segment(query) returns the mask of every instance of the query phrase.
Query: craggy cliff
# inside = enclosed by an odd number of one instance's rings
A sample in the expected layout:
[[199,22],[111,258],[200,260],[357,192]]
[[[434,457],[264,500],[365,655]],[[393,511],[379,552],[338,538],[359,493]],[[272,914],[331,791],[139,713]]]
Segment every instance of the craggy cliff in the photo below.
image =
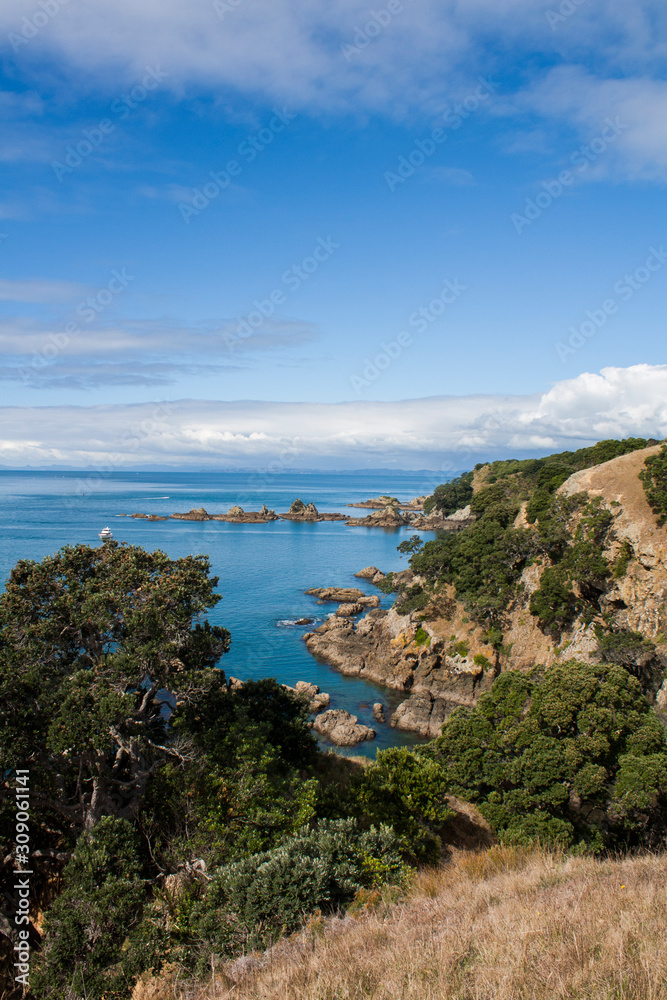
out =
[[[477,468],[459,488],[470,500],[474,520],[454,535],[444,534],[415,552],[409,571],[385,578],[372,567],[359,573],[384,589],[392,588],[399,596],[390,611],[374,609],[357,621],[352,617],[334,617],[304,637],[309,651],[346,675],[357,676],[406,692],[407,697],[392,717],[391,724],[431,737],[438,735],[442,723],[457,706],[472,706],[501,670],[527,670],[562,659],[619,663],[636,675],[660,714],[667,714],[667,601],[667,532],[649,503],[640,477],[647,458],[666,454],[661,445],[632,439],[627,442],[603,442],[593,448],[530,462],[501,462]],[[595,459],[618,451],[617,457],[593,465]],[[440,495],[444,516],[451,513]]]

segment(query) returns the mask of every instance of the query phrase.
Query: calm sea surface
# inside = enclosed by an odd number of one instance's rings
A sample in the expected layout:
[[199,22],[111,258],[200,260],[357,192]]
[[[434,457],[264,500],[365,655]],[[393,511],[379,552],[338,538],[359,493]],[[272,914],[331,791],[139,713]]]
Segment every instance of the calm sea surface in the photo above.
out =
[[[319,510],[362,516],[368,512],[351,510],[344,505],[386,493],[404,500],[431,492],[439,480],[436,473],[393,477],[391,473],[345,474],[116,473],[98,479],[85,473],[0,472],[0,586],[20,558],[39,560],[67,544],[99,545],[98,532],[108,524],[116,539],[152,550],[160,548],[173,557],[207,553],[223,599],[210,614],[210,622],[228,627],[232,636],[231,651],[219,662],[226,674],[244,679],[270,676],[293,686],[298,679],[314,682],[331,695],[331,707],[345,708],[376,729],[379,737],[350,751],[374,756],[376,748],[416,743],[416,738],[372,721],[371,703],[382,700],[389,713],[402,698],[396,693],[359,680],[343,677],[308,654],[301,637],[306,628],[293,624],[296,618],[314,617],[318,626],[337,605],[319,605],[303,591],[314,586],[356,586],[368,593],[380,593],[367,582],[355,579],[353,573],[370,564],[385,571],[403,569],[408,563],[396,550],[397,544],[414,533],[409,529],[351,528],[337,522],[301,523],[279,521],[255,526],[216,522],[151,522],[120,516],[135,512],[167,514],[203,507],[210,513],[225,512],[233,503],[254,511],[263,503],[283,514],[295,498],[315,503]],[[391,605],[391,598],[380,595],[384,607]]]

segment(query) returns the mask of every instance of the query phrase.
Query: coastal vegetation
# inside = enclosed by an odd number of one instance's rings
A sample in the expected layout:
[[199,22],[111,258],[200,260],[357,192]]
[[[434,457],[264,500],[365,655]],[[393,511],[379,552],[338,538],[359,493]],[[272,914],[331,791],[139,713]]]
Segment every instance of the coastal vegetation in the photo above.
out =
[[654,512],[658,516],[661,526],[667,519],[667,446],[663,446],[660,452],[647,458],[644,469],[640,474],[649,504]]
[[[231,685],[220,668],[232,639],[225,628],[208,624],[206,614],[222,600],[204,555],[177,559],[124,544],[67,547],[39,563],[23,560],[13,569],[0,600],[0,833],[4,858],[13,859],[15,775],[30,771],[31,939],[34,951],[29,987],[35,1000],[152,1000],[199,995],[338,997],[589,997],[662,998],[667,960],[658,927],[665,910],[653,889],[663,874],[667,836],[667,738],[655,698],[663,679],[662,639],[617,618],[609,595],[637,561],[633,546],[616,538],[616,507],[584,489],[559,490],[571,475],[652,445],[630,438],[537,460],[499,462],[477,468],[434,492],[431,505],[448,514],[469,506],[464,526],[424,544],[414,535],[400,547],[410,558],[410,573],[385,574],[379,589],[397,596],[392,614],[403,630],[394,644],[429,672],[452,660],[458,704],[440,718],[436,737],[416,748],[380,750],[371,763],[322,751],[309,724],[309,700],[270,678]],[[547,662],[512,668],[510,636],[524,617],[560,648]],[[642,480],[658,518],[664,447]],[[9,966],[13,944],[11,892],[4,899],[0,956]],[[619,927],[597,914],[595,899],[616,899],[627,918]],[[574,625],[587,636],[586,655],[566,653]],[[522,961],[503,954],[513,933],[522,939]],[[630,932],[631,919],[644,921],[641,940]],[[442,640],[432,622],[448,612]],[[472,697],[462,684],[470,662]],[[484,636],[484,653],[472,638],[476,628]],[[388,613],[375,608],[370,624]]]
[[[411,568],[433,590],[450,583],[472,619],[484,627],[492,646],[500,647],[510,609],[522,590],[521,574],[529,564],[540,561],[545,565],[538,587],[530,597],[530,611],[545,629],[557,636],[578,617],[591,621],[603,614],[599,599],[604,592],[606,579],[626,569],[631,555],[627,547],[613,566],[603,553],[613,529],[613,516],[598,500],[583,493],[564,496],[556,491],[573,473],[647,447],[658,442],[630,437],[622,441],[607,440],[575,452],[558,453],[543,459],[497,461],[449,482],[452,498],[464,498],[476,520],[459,533],[441,532],[436,540],[428,542],[411,557]],[[398,596],[406,609],[413,609],[415,592]],[[422,608],[429,603],[422,584]],[[475,493],[472,485],[475,474],[479,478]],[[517,524],[520,512],[524,512],[522,524]]]

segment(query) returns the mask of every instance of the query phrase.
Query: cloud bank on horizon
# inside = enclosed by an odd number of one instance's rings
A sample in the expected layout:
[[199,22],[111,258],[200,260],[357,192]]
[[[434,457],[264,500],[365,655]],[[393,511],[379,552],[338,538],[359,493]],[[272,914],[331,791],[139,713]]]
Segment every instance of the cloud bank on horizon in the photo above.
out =
[[449,471],[466,469],[478,461],[498,457],[536,455],[582,447],[601,439],[633,436],[663,438],[667,436],[667,366],[636,365],[627,369],[611,368],[556,383],[547,393],[524,396],[447,396],[389,402],[353,402],[335,404],[181,400],[127,406],[18,408],[0,408],[0,464],[6,467],[50,466],[111,472],[154,465],[183,469],[249,467],[277,473],[296,468],[345,468],[379,467]]

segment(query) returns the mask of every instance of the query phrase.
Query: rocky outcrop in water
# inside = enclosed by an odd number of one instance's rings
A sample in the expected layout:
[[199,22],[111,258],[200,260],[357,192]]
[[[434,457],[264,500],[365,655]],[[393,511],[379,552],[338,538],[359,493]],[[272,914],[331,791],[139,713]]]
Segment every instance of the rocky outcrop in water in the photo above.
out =
[[377,595],[365,595],[364,592],[357,588],[345,588],[328,587],[324,588],[311,588],[305,591],[307,595],[318,597],[319,602],[329,602],[343,604],[358,604],[362,607],[368,607],[375,608],[379,606],[380,601]]
[[364,741],[374,739],[376,735],[375,730],[358,722],[357,717],[342,709],[333,709],[316,716],[313,725],[313,729],[328,740],[338,746],[352,746]]
[[319,512],[314,503],[305,504],[302,500],[296,499],[291,505],[287,513],[279,515],[282,520],[313,522],[332,521],[341,521],[345,520],[345,515],[335,513]]
[[175,513],[170,515],[170,519],[174,519],[190,521],[198,521],[198,522],[211,520],[211,517],[203,507],[191,510],[187,513]]
[[395,528],[405,526],[408,522],[406,518],[399,510],[397,506],[389,504],[363,518],[351,518],[346,520],[346,526],[353,526],[376,527]]
[[275,511],[268,509],[264,504],[259,511],[245,511],[242,507],[235,505],[230,508],[225,514],[212,515],[212,519],[232,523],[246,523],[253,524],[271,522],[279,519]]
[[387,495],[365,501],[345,505],[352,508],[375,509],[382,509],[391,504],[401,510],[422,510],[424,503],[427,498],[423,496],[418,497],[406,502],[401,502],[394,498]]
[[378,702],[373,704],[372,709],[373,716],[376,721],[382,724],[386,722],[384,711],[384,707],[382,703]]
[[322,709],[327,708],[330,702],[330,695],[325,692],[320,692],[320,687],[310,682],[302,681],[297,681],[294,687],[283,685],[287,690],[291,691],[300,696],[308,699],[310,713],[320,713]]

